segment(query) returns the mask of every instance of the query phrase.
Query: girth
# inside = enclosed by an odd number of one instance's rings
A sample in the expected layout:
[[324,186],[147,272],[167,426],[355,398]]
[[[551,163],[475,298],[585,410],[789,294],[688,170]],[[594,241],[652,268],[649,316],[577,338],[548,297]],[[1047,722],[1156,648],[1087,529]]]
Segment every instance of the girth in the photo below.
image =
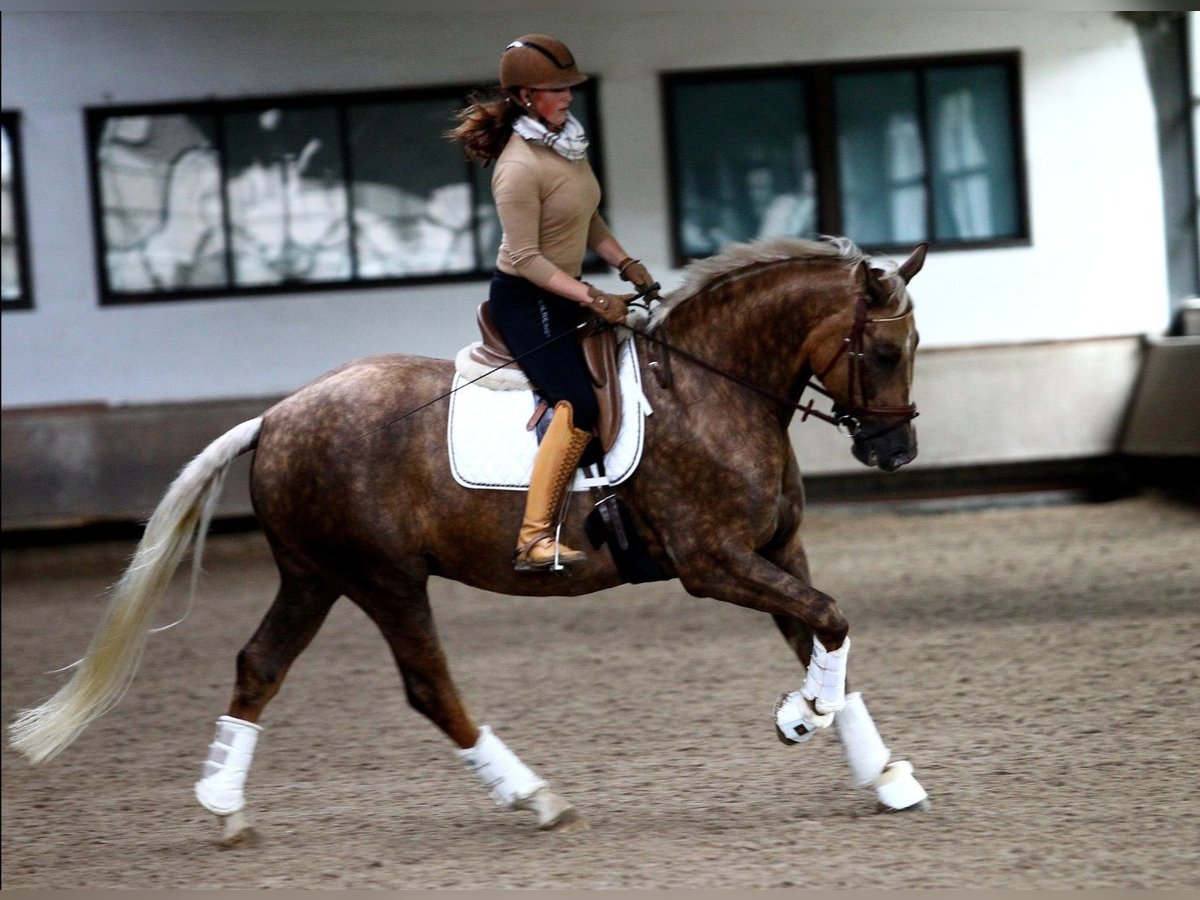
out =
[[[615,330],[599,323],[583,328],[578,339],[595,393],[599,409],[596,433],[605,452],[611,449],[617,438],[620,426],[622,406],[618,373],[618,344]],[[492,369],[505,368],[519,368],[492,319],[489,304],[485,301],[477,308],[477,321],[481,336],[481,343],[471,349],[470,356],[473,361]],[[527,430],[534,430],[547,412],[549,405],[542,400],[527,425]]]

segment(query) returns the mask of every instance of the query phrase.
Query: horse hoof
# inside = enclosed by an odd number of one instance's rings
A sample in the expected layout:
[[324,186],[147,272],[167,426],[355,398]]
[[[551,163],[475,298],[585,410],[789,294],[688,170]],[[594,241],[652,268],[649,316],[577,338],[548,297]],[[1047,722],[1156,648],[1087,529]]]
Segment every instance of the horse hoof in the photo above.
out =
[[260,846],[262,841],[261,836],[257,830],[251,827],[228,836],[223,836],[217,843],[221,849],[250,849]]
[[221,849],[245,849],[257,847],[261,844],[261,837],[258,831],[250,825],[243,813],[238,812],[229,815],[220,817],[222,819],[223,833],[217,844]]
[[776,735],[780,742],[786,746],[794,746],[801,742],[789,739],[777,725],[775,731]]
[[589,830],[590,826],[586,820],[573,809],[567,809],[554,820],[538,827],[544,831],[552,831],[558,833],[569,833]]
[[538,830],[566,832],[586,829],[588,825],[569,802],[544,786],[530,796],[517,801],[512,808],[532,811],[538,816]]
[[881,802],[877,803],[877,812],[883,814],[917,812],[923,812],[931,810],[931,805],[928,799],[923,799],[911,805],[900,809],[888,806]]

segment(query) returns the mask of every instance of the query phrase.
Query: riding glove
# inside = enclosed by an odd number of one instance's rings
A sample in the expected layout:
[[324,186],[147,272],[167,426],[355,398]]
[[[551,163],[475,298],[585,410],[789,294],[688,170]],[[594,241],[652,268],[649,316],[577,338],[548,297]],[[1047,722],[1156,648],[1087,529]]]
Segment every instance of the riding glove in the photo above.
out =
[[598,290],[594,286],[588,285],[588,292],[591,299],[591,308],[606,322],[610,324],[623,324],[626,320],[628,302],[636,298],[637,294],[633,293],[624,295],[609,294]]
[[627,256],[618,266],[618,272],[621,279],[631,283],[640,291],[645,291],[655,283],[647,269],[639,260]]

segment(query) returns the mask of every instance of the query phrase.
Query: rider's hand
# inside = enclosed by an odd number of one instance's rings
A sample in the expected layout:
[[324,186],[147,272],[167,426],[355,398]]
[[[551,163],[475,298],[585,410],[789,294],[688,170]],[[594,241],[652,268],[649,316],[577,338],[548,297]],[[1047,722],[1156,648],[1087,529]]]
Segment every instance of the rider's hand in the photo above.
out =
[[631,283],[641,292],[647,291],[655,282],[645,266],[638,260],[627,257],[618,265],[619,277],[623,280]]
[[627,304],[638,296],[634,293],[623,295],[610,294],[600,291],[594,287],[589,285],[588,290],[591,299],[589,306],[606,322],[610,324],[623,324],[627,316]]

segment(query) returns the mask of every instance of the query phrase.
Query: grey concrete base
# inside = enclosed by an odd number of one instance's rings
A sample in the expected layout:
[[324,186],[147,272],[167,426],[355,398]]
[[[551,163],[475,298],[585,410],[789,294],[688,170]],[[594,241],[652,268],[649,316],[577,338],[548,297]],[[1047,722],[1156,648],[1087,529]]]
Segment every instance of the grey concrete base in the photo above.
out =
[[[65,528],[147,519],[180,468],[224,431],[263,412],[276,398],[201,403],[110,408],[101,406],[4,411],[2,434],[3,476],[3,530]],[[248,487],[249,453],[235,462],[217,510],[218,517],[251,515]]]

